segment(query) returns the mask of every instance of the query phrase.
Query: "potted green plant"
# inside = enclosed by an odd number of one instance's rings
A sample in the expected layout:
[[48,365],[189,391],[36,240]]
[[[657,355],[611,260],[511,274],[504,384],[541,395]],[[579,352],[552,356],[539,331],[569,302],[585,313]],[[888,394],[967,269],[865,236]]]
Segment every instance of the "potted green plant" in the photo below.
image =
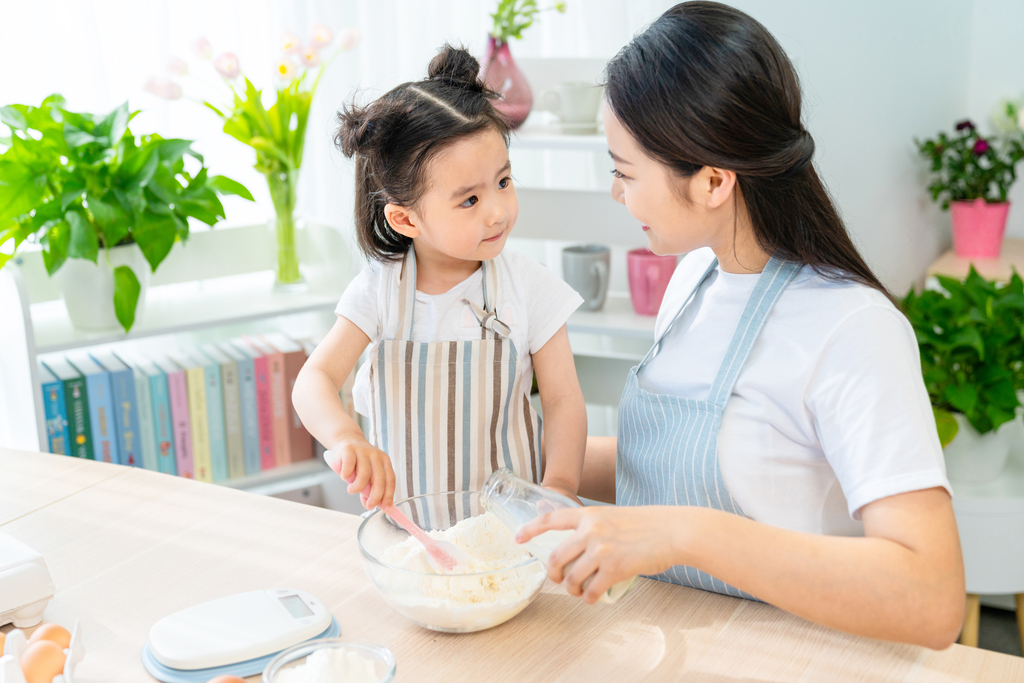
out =
[[970,258],[999,258],[1010,203],[1007,199],[1008,191],[1016,179],[1015,167],[1024,157],[1024,149],[1018,137],[984,138],[970,120],[963,120],[956,124],[953,135],[940,132],[935,139],[915,140],[919,153],[930,162],[931,181],[928,188],[933,200],[940,202],[943,210],[950,209],[954,251],[959,256]]
[[911,290],[902,301],[903,309],[914,329],[919,346],[923,377],[933,407],[938,432],[945,451],[949,479],[966,482],[987,481],[998,477],[1004,466],[1010,447],[1004,426],[1014,420],[1021,405],[1017,394],[1024,386],[1024,283],[1015,271],[1008,284],[986,280],[972,268],[964,281],[942,276],[937,278],[942,291],[927,290],[920,293]]
[[89,329],[120,327],[131,330],[150,270],[155,271],[176,242],[188,239],[190,217],[212,226],[225,216],[218,195],[234,194],[252,200],[250,193],[239,183],[223,176],[210,176],[189,140],[165,139],[155,134],[137,137],[128,128],[133,115],[125,103],[103,117],[69,111],[62,96],[52,94],[38,107],[16,104],[0,108],[0,120],[11,132],[0,140],[0,267],[13,257],[25,241],[39,242],[46,270],[53,277],[59,270],[63,297],[74,326]]

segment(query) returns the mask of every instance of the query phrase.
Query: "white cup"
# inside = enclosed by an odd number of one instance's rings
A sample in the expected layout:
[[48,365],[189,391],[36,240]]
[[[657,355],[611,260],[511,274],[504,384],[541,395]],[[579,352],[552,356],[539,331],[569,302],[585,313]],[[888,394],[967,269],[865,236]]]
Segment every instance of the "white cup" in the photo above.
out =
[[540,109],[556,115],[563,132],[573,134],[592,134],[597,132],[597,119],[603,91],[602,86],[584,82],[566,82],[544,90],[540,96]]

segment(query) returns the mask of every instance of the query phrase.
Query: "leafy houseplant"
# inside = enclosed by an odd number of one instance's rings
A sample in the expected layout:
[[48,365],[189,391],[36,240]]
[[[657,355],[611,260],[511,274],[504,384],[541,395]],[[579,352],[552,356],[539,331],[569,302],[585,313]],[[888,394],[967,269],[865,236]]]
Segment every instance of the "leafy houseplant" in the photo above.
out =
[[986,280],[972,268],[964,281],[942,276],[937,278],[944,291],[909,292],[902,302],[903,309],[914,329],[920,350],[923,377],[934,411],[941,441],[944,447],[956,437],[959,427],[952,414],[959,413],[981,436],[1014,419],[1020,403],[1016,392],[1024,388],[1024,283],[1015,271],[1009,283],[1001,284]]
[[[275,68],[276,85],[274,102],[268,109],[263,102],[263,93],[241,72],[238,59],[233,53],[224,53],[213,59],[213,67],[231,90],[230,102],[219,106],[207,101],[202,102],[222,119],[224,132],[253,149],[256,154],[255,168],[266,177],[276,216],[274,224],[277,244],[276,288],[286,290],[304,289],[296,247],[295,205],[298,177],[303,157],[306,130],[312,101],[326,67],[341,51],[353,49],[359,42],[359,32],[349,28],[340,38],[338,49],[324,60],[321,52],[334,41],[330,28],[318,24],[313,27],[310,41],[304,46],[295,34],[287,31],[282,37],[282,56]],[[181,95],[181,87],[165,78],[152,77],[145,87],[148,91],[166,99],[178,99]],[[201,37],[194,45],[197,55],[204,59],[212,58],[212,46]],[[178,58],[167,66],[175,76],[188,75],[187,65]]]
[[[479,77],[488,88],[503,96],[494,104],[495,108],[509,119],[512,129],[520,126],[528,116],[533,104],[533,95],[526,80],[512,58],[508,44],[511,39],[521,39],[523,31],[531,26],[536,15],[542,11],[535,0],[499,0],[495,12],[490,15],[494,23],[489,39]],[[565,2],[559,2],[549,8],[561,12],[565,12]]]
[[941,203],[942,210],[951,209],[954,249],[958,255],[966,257],[994,258],[999,256],[1009,205],[1007,198],[1008,191],[1016,179],[1016,166],[1024,157],[1024,149],[1019,138],[1011,136],[1001,139],[981,137],[972,121],[965,120],[958,123],[952,136],[941,131],[936,138],[923,141],[915,140],[919,153],[930,162],[931,181],[928,188],[933,200]]
[[[11,259],[25,240],[40,242],[45,266],[52,277],[69,258],[97,262],[101,248],[108,265],[110,248],[135,242],[154,272],[176,242],[188,240],[190,217],[212,226],[225,216],[218,195],[232,194],[253,200],[247,189],[225,176],[209,176],[201,155],[191,149],[191,140],[161,138],[158,134],[135,137],[127,126],[135,114],[128,111],[127,102],[103,117],[66,110],[64,98],[52,94],[38,107],[15,104],[0,108],[0,121],[10,129],[10,136],[0,140],[0,268]],[[133,326],[140,289],[138,275],[128,265],[113,267],[115,315],[126,332]],[[195,160],[186,165],[186,156]]]

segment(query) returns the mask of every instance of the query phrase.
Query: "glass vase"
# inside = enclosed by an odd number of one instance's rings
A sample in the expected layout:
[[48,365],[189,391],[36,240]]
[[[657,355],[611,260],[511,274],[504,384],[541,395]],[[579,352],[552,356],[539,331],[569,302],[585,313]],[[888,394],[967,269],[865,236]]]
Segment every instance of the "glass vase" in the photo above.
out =
[[300,271],[298,254],[296,246],[296,230],[298,222],[295,215],[296,189],[298,178],[298,169],[285,172],[266,174],[270,193],[275,209],[275,217],[271,222],[276,238],[276,249],[275,290],[289,292],[305,291],[308,286]]
[[502,98],[494,103],[495,108],[509,119],[512,130],[517,128],[527,119],[533,104],[533,96],[527,81],[514,61],[507,42],[498,43],[492,35],[489,39],[479,77],[488,88],[500,94]]

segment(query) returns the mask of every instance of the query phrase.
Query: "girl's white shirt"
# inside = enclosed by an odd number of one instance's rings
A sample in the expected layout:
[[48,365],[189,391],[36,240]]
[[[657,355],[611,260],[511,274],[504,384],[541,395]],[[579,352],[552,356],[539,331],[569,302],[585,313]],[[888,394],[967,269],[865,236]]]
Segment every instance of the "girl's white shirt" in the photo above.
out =
[[[504,249],[496,259],[501,298],[498,318],[509,326],[523,376],[533,377],[532,354],[540,350],[562,326],[583,301],[579,294],[545,267],[524,254]],[[346,318],[362,330],[371,340],[370,358],[382,340],[392,340],[397,337],[400,323],[397,312],[397,297],[401,262],[385,264],[371,262],[355,277],[344,292],[335,310],[336,315]],[[483,308],[482,271],[478,270],[443,294],[430,295],[417,291],[412,334],[413,340],[420,342],[470,341],[481,339],[481,327],[470,306],[462,301],[468,298]],[[369,363],[364,363],[357,373],[353,391],[355,409],[362,415],[368,415],[369,393]]]
[[[930,404],[921,373],[919,353],[913,329],[899,310],[878,290],[859,284],[829,281],[805,265],[780,298],[753,347],[724,412],[718,439],[718,455],[724,482],[745,514],[757,521],[792,530],[834,535],[862,535],[859,508],[890,495],[941,486],[952,494]],[[647,391],[705,400],[758,276],[723,272],[719,267],[697,292],[663,342],[660,351],[639,374],[639,385]],[[655,337],[660,336],[715,256],[707,247],[688,254],[675,271],[658,314]]]

